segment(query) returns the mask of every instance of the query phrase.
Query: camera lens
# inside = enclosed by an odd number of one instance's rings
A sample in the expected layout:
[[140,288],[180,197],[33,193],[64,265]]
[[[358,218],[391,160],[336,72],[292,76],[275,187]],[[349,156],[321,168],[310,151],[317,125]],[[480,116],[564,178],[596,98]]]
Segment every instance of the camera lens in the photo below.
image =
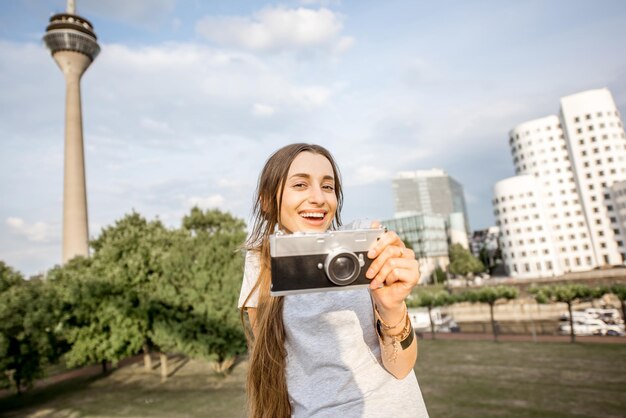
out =
[[356,268],[355,259],[345,256],[339,256],[334,259],[330,267],[331,272],[332,276],[341,281],[348,279],[353,275]]
[[343,249],[336,249],[330,253],[327,257],[324,265],[324,269],[329,280],[333,283],[340,286],[348,285],[355,281],[360,272],[361,264],[358,257],[351,251]]

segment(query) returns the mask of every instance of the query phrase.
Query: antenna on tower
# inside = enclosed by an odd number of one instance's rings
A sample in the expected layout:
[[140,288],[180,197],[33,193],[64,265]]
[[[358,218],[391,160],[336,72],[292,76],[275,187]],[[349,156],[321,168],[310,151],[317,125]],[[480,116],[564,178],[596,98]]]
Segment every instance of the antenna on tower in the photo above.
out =
[[67,0],[67,7],[66,12],[69,14],[75,14],[75,0]]

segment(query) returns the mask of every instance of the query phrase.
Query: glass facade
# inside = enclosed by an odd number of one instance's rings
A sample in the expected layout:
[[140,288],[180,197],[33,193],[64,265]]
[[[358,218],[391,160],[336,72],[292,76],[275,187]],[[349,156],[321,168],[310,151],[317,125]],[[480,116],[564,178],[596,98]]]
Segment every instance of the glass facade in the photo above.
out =
[[406,242],[410,245],[415,253],[417,258],[423,258],[448,256],[448,244],[445,217],[436,215],[413,215],[384,221],[383,224],[389,229],[394,231]]

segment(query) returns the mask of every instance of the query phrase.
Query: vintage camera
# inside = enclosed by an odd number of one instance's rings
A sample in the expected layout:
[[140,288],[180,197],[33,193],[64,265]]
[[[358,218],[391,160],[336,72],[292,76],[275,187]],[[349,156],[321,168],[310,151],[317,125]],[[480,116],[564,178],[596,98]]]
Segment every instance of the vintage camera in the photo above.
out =
[[272,280],[270,292],[272,296],[332,290],[351,289],[368,286],[371,281],[364,276],[372,261],[367,257],[367,253],[373,243],[385,230],[378,229],[364,229],[329,231],[322,233],[302,233],[286,234],[279,232],[270,237],[270,247]]

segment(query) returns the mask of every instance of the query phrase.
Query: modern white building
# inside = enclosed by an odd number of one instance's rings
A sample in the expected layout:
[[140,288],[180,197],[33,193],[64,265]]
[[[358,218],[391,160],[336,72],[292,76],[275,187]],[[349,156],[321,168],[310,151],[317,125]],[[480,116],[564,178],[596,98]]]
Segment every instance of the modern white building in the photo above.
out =
[[513,277],[549,277],[572,271],[585,271],[596,267],[623,264],[626,257],[626,248],[611,190],[612,184],[626,179],[626,138],[621,120],[610,92],[606,88],[579,93],[562,98],[560,115],[541,118],[520,124],[509,132],[509,143],[517,176],[498,182],[494,188],[494,212],[497,224],[502,230],[501,241],[505,267]]
[[[612,207],[608,209],[615,212],[619,228],[618,227],[621,238],[626,238],[626,180],[622,181],[616,182],[611,186],[611,193]],[[618,247],[624,247],[624,240],[618,241]],[[619,231],[615,231],[616,234]]]

